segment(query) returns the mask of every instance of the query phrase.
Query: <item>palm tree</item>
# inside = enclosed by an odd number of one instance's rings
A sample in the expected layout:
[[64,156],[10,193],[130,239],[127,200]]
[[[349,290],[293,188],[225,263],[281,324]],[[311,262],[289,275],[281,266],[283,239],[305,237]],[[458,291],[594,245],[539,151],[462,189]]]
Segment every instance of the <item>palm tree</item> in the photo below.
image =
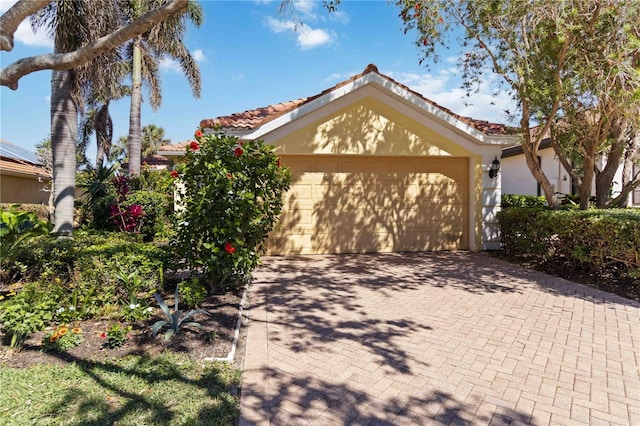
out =
[[[129,174],[136,174],[140,173],[141,141],[141,107],[142,97],[141,90],[143,82],[148,86],[150,104],[154,110],[161,104],[161,91],[158,64],[165,56],[178,61],[191,87],[194,97],[198,98],[200,94],[201,82],[199,69],[194,59],[183,43],[183,38],[189,22],[197,27],[201,25],[203,18],[201,6],[193,0],[190,0],[186,11],[169,18],[147,32],[131,40],[127,47],[127,53],[132,64],[132,77],[129,140]],[[126,5],[123,9],[128,21],[132,21],[147,11],[157,7],[163,0],[125,0]]]
[[[73,228],[78,118],[78,114],[82,107],[83,94],[101,82],[108,79],[109,63],[113,63],[115,51],[111,51],[80,67],[66,71],[53,70],[52,75],[51,100],[51,131],[53,168],[54,226],[53,232],[63,236],[71,236]],[[120,15],[114,8],[115,4],[109,0],[60,0],[51,3],[32,16],[31,22],[34,28],[47,27],[54,40],[54,53],[63,53],[72,51],[121,26]]]
[[159,148],[164,145],[168,144],[172,141],[165,139],[164,129],[153,124],[149,124],[142,128],[141,151],[142,157],[149,157],[156,154]]

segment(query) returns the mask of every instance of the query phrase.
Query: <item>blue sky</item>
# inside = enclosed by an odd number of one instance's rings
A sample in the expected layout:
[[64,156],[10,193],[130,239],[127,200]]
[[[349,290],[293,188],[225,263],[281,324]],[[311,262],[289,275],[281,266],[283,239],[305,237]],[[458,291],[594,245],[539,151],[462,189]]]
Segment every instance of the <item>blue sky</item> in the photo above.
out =
[[[398,7],[386,1],[365,1],[343,0],[336,13],[330,14],[322,6],[322,1],[299,1],[294,11],[301,24],[295,30],[291,15],[278,12],[280,1],[224,1],[200,0],[204,13],[204,23],[199,29],[189,29],[185,43],[199,63],[202,79],[202,97],[194,100],[186,80],[174,63],[166,60],[162,64],[163,103],[155,113],[147,104],[143,104],[142,125],[155,124],[164,128],[166,137],[176,142],[191,138],[201,119],[230,114],[316,94],[364,70],[367,64],[374,63],[381,72],[459,114],[492,121],[505,122],[504,109],[513,108],[506,94],[495,99],[491,96],[492,88],[485,84],[473,98],[473,103],[467,106],[455,62],[461,53],[455,47],[441,52],[442,61],[429,69],[418,64],[421,55],[414,44],[415,34],[403,34]],[[0,138],[32,150],[34,146],[49,135],[50,71],[40,71],[21,78],[16,92],[4,87],[0,88]],[[16,34],[14,51],[0,53],[0,60],[3,67],[20,58],[52,52],[52,41],[44,34],[33,34],[28,24],[24,23]],[[128,133],[129,98],[115,102],[110,109],[114,123],[114,140]],[[0,7],[3,12],[16,0],[0,0]],[[88,158],[96,152],[93,146]]]

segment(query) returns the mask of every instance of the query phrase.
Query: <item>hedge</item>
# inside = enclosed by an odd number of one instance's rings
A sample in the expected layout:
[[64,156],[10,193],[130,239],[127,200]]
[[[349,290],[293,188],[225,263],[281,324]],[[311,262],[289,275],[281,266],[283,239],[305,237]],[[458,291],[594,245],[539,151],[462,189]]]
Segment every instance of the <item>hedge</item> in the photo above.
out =
[[560,262],[570,265],[577,269],[608,276],[622,276],[640,279],[640,211],[631,209],[583,210],[553,210],[537,207],[513,207],[501,211],[498,216],[501,233],[502,247],[510,256],[529,256],[541,261]]

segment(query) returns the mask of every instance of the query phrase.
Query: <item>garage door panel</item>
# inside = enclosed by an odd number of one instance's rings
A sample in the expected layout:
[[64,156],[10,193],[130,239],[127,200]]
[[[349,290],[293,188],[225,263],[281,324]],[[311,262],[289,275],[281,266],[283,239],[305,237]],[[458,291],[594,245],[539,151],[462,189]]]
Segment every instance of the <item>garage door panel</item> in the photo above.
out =
[[336,253],[468,249],[469,191],[467,158],[439,157],[408,158],[404,157],[353,157],[343,156],[313,157],[282,155],[282,162],[292,169],[294,180],[291,190],[286,197],[279,230],[273,233],[267,244],[270,252],[274,254],[297,253]]

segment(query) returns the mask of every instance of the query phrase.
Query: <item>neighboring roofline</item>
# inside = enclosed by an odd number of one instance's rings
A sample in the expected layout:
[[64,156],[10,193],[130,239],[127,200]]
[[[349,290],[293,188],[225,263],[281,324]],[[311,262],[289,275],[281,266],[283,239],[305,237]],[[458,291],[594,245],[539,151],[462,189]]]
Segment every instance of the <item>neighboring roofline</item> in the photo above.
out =
[[[512,147],[504,148],[502,152],[501,158],[506,158],[523,154],[523,149],[521,145],[513,146]],[[544,149],[552,148],[551,139],[547,138],[540,143],[539,150]]]

